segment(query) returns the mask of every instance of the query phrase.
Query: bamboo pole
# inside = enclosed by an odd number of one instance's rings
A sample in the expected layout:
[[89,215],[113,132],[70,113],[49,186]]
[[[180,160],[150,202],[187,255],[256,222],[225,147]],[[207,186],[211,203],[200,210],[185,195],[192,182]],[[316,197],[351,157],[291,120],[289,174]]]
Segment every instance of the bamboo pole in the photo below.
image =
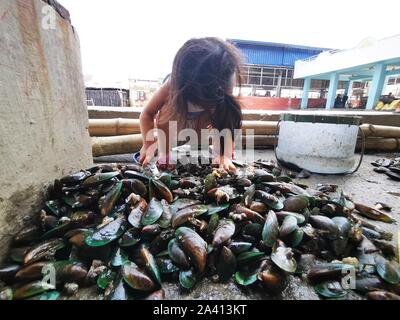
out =
[[[139,120],[135,119],[129,119],[118,118],[114,119],[89,119],[89,132],[92,137],[109,136],[136,134],[140,133],[140,124]],[[277,127],[277,122],[271,121],[243,121],[242,126],[243,135],[247,134],[246,130],[255,130],[252,134],[257,135],[272,135],[276,133]]]
[[[129,135],[110,137],[92,137],[92,143],[93,155],[94,157],[106,155],[133,153],[139,151],[142,146],[142,138],[140,134],[136,134],[134,135]],[[390,138],[372,138],[366,138],[366,151],[376,151],[393,152],[400,151],[400,139]],[[243,147],[250,147],[247,143],[248,139],[253,139],[255,149],[269,149],[274,147],[276,139],[275,135],[256,135],[252,136],[242,136]],[[356,149],[361,150],[361,140],[358,140]]]
[[[400,151],[400,139],[392,138],[382,138],[377,137],[373,138],[368,138],[366,139],[365,150],[370,151],[377,151],[392,152],[396,152]],[[360,150],[361,148],[361,140],[358,140],[357,145],[357,149]]]
[[366,137],[373,137],[392,138],[400,138],[400,127],[388,126],[383,126],[368,124],[365,124],[361,125],[361,128],[364,133]]
[[102,156],[107,155],[124,154],[136,152],[140,150],[143,144],[142,137],[139,133],[135,135],[129,135],[110,137],[92,137],[92,152],[94,157]]
[[94,137],[99,136],[114,136],[123,135],[136,134],[140,133],[140,121],[137,119],[130,119],[117,118],[113,119],[89,119],[89,132],[90,136]]
[[274,121],[243,121],[242,124],[242,129],[243,135],[247,135],[246,129],[247,130],[254,130],[253,136],[254,135],[275,135],[277,131],[277,126],[278,122]]

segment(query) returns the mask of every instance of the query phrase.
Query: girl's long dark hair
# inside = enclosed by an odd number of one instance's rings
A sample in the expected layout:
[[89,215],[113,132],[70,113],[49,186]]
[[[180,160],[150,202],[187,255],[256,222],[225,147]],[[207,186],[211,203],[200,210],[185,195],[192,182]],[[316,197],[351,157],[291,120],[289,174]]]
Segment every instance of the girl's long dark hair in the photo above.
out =
[[234,76],[236,76],[236,85],[241,86],[241,72],[242,60],[239,51],[231,44],[217,38],[211,38],[192,39],[186,42],[178,52],[175,58],[171,75],[171,83],[170,100],[172,104],[176,106],[181,116],[185,116],[187,112],[189,102],[207,109],[208,108],[215,110],[215,114],[211,116],[212,127],[221,131],[227,129],[231,131],[233,138],[234,130],[241,128],[242,116],[241,106],[232,94]]

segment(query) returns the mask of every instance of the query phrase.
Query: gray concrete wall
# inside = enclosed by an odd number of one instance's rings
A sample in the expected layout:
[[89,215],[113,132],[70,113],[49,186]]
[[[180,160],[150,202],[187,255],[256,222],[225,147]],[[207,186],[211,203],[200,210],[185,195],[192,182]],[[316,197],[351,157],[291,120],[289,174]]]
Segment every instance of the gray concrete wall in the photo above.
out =
[[46,185],[55,179],[76,170],[92,165],[91,145],[87,127],[88,119],[81,64],[79,41],[77,34],[69,22],[65,11],[52,0],[46,2],[39,0],[0,0],[0,7],[0,229],[0,261],[3,258],[12,235],[37,213],[41,206]]

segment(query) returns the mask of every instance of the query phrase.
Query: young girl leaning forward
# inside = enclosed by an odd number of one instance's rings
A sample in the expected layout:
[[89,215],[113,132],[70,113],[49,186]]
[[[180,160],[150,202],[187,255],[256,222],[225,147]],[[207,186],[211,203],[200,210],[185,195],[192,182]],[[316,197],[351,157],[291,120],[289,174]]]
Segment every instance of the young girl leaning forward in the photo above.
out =
[[214,148],[213,157],[213,164],[232,172],[236,169],[232,162],[234,146],[233,142],[234,130],[241,128],[242,114],[240,105],[233,95],[233,89],[236,83],[240,84],[241,59],[238,50],[232,45],[216,38],[204,38],[188,40],[178,52],[174,60],[172,73],[169,79],[158,91],[144,109],[140,118],[140,125],[144,143],[140,153],[140,161],[143,165],[147,165],[155,155],[156,144],[154,134],[154,119],[156,119],[156,128],[164,132],[166,139],[157,139],[159,159],[158,163],[161,168],[169,168],[170,161],[169,156],[170,152],[169,139],[176,132],[169,132],[169,121],[177,121],[177,131],[190,128],[196,131],[200,140],[202,129],[216,129],[220,131],[227,129],[231,134],[230,139],[221,139],[221,147]]

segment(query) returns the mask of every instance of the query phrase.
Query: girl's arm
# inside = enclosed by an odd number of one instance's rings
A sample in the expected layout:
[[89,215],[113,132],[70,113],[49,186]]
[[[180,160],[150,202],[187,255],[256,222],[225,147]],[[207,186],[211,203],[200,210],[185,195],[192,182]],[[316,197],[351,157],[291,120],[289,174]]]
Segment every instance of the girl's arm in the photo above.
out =
[[140,126],[141,132],[143,139],[143,146],[140,152],[140,161],[143,165],[147,165],[155,155],[156,143],[153,130],[154,128],[154,121],[155,117],[158,112],[164,105],[167,101],[169,93],[170,87],[169,81],[163,85],[156,93],[145,107],[142,112],[140,116]]
[[224,154],[221,155],[220,152],[219,146],[215,145],[216,141],[213,141],[213,147],[214,145],[213,152],[213,165],[217,165],[221,168],[227,171],[232,173],[236,172],[236,168],[232,161],[234,152],[234,141],[231,139],[227,139],[224,146]]

